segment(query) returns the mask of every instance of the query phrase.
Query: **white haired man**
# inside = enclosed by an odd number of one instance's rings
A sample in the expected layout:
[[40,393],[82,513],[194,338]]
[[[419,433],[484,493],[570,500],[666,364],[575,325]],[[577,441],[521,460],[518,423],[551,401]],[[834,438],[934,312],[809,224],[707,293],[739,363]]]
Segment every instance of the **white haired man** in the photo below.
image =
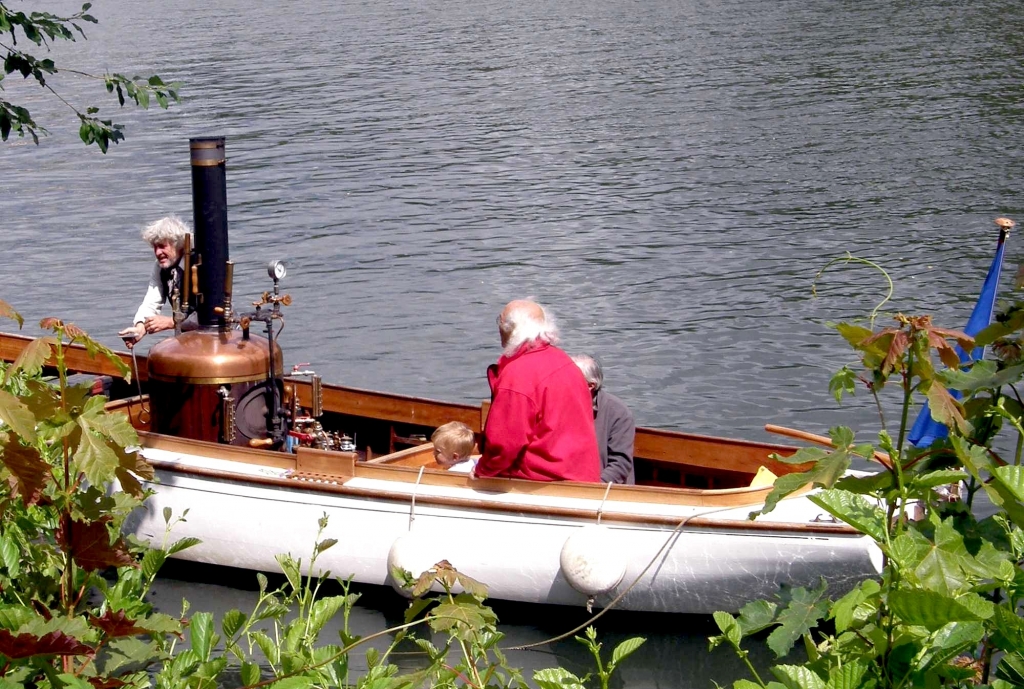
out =
[[600,364],[592,356],[582,354],[570,356],[582,372],[592,396],[595,428],[601,463],[601,479],[602,483],[635,484],[634,460],[633,456],[635,433],[635,423],[632,413],[623,401],[603,389],[603,372]]
[[[165,217],[146,226],[142,232],[142,238],[151,245],[156,260],[151,275],[147,291],[142,303],[136,313],[133,321],[134,325],[119,332],[129,350],[148,333],[154,333],[175,328],[173,317],[160,315],[163,305],[169,298],[176,287],[181,289],[183,272],[180,263],[184,250],[185,240],[190,231],[188,226],[178,217],[173,215]],[[183,326],[186,330],[192,328]]]
[[474,470],[477,477],[508,477],[544,481],[569,480],[600,482],[600,464],[593,419],[591,398],[583,375],[566,353],[557,347],[559,340],[557,325],[544,308],[531,300],[515,300],[506,305],[497,320],[503,353],[496,363],[487,369],[492,394],[492,401],[484,429],[482,454]]

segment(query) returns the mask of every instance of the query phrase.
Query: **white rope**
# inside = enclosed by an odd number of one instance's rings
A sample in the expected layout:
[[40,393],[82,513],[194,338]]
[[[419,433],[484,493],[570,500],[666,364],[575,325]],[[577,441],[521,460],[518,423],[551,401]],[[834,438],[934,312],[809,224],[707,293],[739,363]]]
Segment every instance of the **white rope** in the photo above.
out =
[[425,467],[421,465],[411,498],[411,503],[409,521],[409,529],[411,532],[415,517],[415,510],[416,496]]
[[597,511],[597,524],[599,525],[601,522],[604,506],[606,502],[612,486],[612,482],[608,482],[603,498],[599,507]]
[[721,507],[690,515],[682,519],[670,533],[661,547],[642,570],[627,587],[608,603],[604,608],[577,627],[563,634],[541,641],[530,644],[508,647],[503,650],[526,650],[562,640],[571,636],[584,629],[613,608],[620,601],[636,586],[680,534],[688,522],[695,518],[702,517],[715,513],[735,509],[732,507]]

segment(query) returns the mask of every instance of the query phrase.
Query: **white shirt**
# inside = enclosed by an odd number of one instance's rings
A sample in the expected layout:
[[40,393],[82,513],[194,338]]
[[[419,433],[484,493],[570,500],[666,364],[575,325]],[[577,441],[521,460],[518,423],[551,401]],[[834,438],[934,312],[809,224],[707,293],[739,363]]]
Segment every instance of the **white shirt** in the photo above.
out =
[[472,458],[460,462],[451,466],[446,470],[459,473],[471,473],[475,467],[477,462],[477,458]]
[[159,315],[161,312],[164,299],[161,293],[160,284],[160,265],[158,261],[154,261],[154,265],[149,282],[146,294],[134,317],[133,324],[143,323],[149,317]]

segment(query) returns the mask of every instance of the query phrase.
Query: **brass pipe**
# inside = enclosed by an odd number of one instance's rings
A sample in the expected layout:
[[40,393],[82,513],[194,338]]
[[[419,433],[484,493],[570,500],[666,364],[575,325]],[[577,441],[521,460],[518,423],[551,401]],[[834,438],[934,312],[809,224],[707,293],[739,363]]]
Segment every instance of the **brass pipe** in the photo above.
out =
[[227,260],[225,264],[224,300],[223,305],[223,316],[225,325],[229,325],[232,315],[233,270],[233,261]]
[[191,234],[187,233],[184,240],[183,271],[182,279],[183,285],[183,304],[186,311],[191,298],[191,282],[192,278],[191,261]]
[[322,379],[320,375],[313,375],[311,378],[311,410],[310,415],[315,418],[321,417],[323,410]]

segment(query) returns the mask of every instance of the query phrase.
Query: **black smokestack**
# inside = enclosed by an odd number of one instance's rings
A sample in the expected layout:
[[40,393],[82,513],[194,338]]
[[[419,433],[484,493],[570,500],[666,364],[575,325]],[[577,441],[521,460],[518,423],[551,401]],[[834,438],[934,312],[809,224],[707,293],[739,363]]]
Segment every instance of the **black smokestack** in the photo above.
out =
[[190,139],[190,144],[195,240],[195,247],[198,259],[198,285],[192,288],[203,295],[196,305],[200,326],[212,326],[220,323],[222,317],[214,313],[214,309],[224,305],[224,294],[226,267],[229,256],[226,186],[225,137],[203,137]]

